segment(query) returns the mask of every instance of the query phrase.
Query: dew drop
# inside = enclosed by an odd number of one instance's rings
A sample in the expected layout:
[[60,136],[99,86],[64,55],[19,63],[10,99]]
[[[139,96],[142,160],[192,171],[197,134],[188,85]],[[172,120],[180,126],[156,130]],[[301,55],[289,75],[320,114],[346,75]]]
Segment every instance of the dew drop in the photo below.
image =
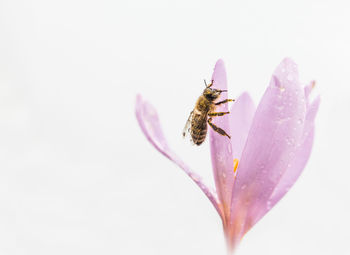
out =
[[245,184],[241,186],[241,190],[243,190],[248,186]]
[[218,162],[220,162],[222,164],[224,161],[224,156],[223,158],[222,154],[219,154],[217,157]]
[[289,145],[294,145],[295,140],[293,139],[295,138],[288,138],[287,136],[286,141],[286,143]]
[[271,201],[269,201],[271,200],[267,201],[266,205],[268,210],[272,209],[271,208]]

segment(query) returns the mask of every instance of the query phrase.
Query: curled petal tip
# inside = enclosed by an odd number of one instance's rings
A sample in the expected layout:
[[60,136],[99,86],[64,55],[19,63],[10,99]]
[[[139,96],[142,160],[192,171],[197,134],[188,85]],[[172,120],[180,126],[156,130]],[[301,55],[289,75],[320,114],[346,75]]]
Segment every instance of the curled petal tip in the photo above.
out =
[[313,80],[309,83],[311,83],[311,87],[314,88],[316,85],[316,80]]
[[305,97],[309,102],[309,98],[312,92],[316,86],[316,81],[314,80],[310,81],[304,88]]

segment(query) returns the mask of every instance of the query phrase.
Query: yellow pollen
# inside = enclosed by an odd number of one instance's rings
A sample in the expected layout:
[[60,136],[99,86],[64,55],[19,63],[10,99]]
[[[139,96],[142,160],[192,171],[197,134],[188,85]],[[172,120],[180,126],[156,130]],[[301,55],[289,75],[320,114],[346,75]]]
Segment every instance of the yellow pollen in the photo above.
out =
[[238,166],[239,160],[238,159],[234,159],[233,161],[234,167],[234,173],[236,173]]

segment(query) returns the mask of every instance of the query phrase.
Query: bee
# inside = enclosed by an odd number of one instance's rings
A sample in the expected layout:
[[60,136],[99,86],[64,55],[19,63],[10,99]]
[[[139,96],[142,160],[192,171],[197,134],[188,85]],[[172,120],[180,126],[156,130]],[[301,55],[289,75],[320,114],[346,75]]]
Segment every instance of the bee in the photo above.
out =
[[221,135],[226,136],[230,139],[231,137],[224,130],[212,123],[212,117],[217,116],[222,116],[230,112],[215,112],[216,106],[222,104],[234,101],[233,99],[226,99],[222,101],[215,102],[220,96],[222,92],[227,92],[227,90],[220,90],[212,88],[213,80],[211,82],[208,86],[204,79],[205,87],[202,94],[198,99],[193,110],[190,114],[183,131],[183,137],[185,137],[187,132],[189,132],[191,136],[193,143],[197,145],[201,145],[204,141],[206,137],[208,124],[213,130]]

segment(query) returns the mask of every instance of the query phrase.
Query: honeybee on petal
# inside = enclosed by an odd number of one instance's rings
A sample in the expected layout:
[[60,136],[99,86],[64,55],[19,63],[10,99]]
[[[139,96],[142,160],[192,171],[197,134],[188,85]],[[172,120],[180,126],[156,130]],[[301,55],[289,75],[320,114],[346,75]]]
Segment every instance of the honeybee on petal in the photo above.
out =
[[183,137],[185,137],[187,132],[189,132],[191,136],[193,143],[197,145],[201,145],[204,141],[206,137],[208,124],[213,130],[221,135],[226,136],[230,139],[231,137],[224,130],[212,123],[212,117],[222,116],[230,112],[215,112],[216,106],[222,104],[234,101],[233,99],[226,99],[222,101],[215,102],[220,96],[222,92],[227,92],[227,90],[220,90],[212,88],[213,80],[211,82],[208,86],[205,80],[204,81],[206,86],[202,94],[198,99],[193,110],[190,114],[183,131]]

